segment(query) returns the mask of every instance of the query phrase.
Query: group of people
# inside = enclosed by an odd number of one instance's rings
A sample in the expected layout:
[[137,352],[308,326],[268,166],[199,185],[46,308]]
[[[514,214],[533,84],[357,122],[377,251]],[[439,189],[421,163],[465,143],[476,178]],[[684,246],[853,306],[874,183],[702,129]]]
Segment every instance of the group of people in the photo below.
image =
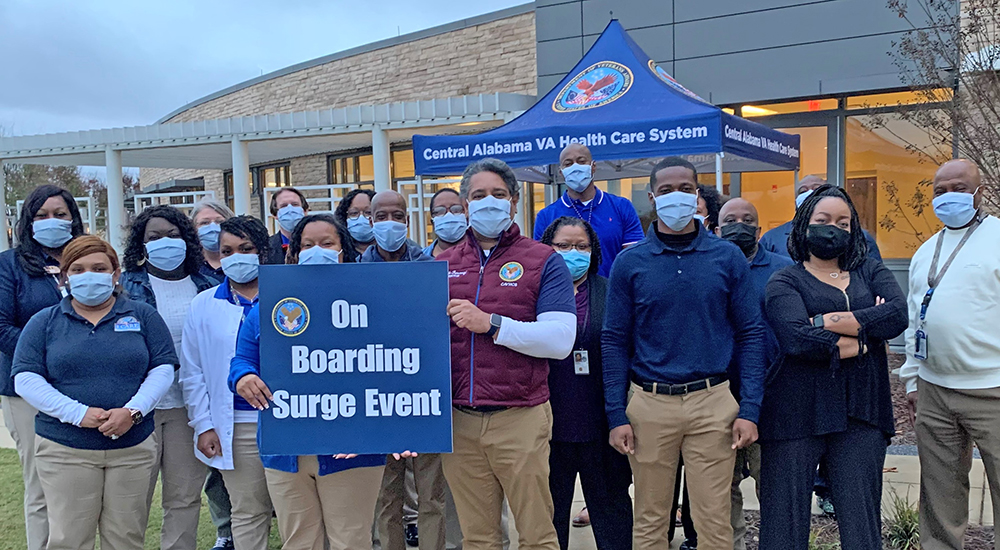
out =
[[[753,475],[761,501],[760,548],[807,549],[813,489],[819,467],[836,510],[844,549],[881,549],[882,466],[894,429],[886,342],[907,331],[907,361],[901,372],[915,414],[921,465],[921,526],[924,548],[961,549],[973,440],[984,457],[992,494],[1000,495],[992,404],[1000,390],[1000,343],[993,328],[1000,322],[1000,221],[983,213],[979,171],[966,160],[942,165],[934,180],[934,210],[946,227],[914,255],[908,299],[880,258],[847,193],[814,177],[798,183],[794,220],[763,235],[755,205],[699,186],[696,167],[681,157],[663,158],[650,173],[648,195],[657,219],[644,231],[632,203],[595,186],[596,164],[586,146],[571,143],[558,158],[566,194],[537,214],[533,240],[515,224],[520,185],[508,165],[491,158],[469,164],[457,189],[441,189],[429,203],[436,239],[424,249],[408,238],[407,203],[397,191],[352,190],[332,213],[310,213],[307,197],[292,187],[273,194],[269,207],[280,229],[270,236],[262,222],[207,199],[186,216],[172,206],[149,207],[136,217],[121,261],[113,246],[85,232],[73,196],[55,186],[40,186],[25,201],[17,227],[18,247],[0,254],[0,378],[4,418],[17,444],[24,478],[28,550],[90,550],[98,530],[104,550],[141,549],[157,479],[164,509],[161,549],[195,549],[202,490],[206,494],[220,549],[265,550],[274,514],[285,550],[384,548],[402,550],[411,541],[426,549],[502,549],[509,509],[522,549],[568,549],[574,490],[579,477],[598,549],[666,549],[672,537],[681,463],[691,520],[686,548],[744,549],[741,480]],[[259,265],[279,263],[303,265],[434,260],[449,263],[453,437],[451,454],[358,455],[343,441],[344,454],[325,456],[260,455],[256,422],[272,396],[260,369]],[[416,528],[404,520],[406,508],[417,516]]]

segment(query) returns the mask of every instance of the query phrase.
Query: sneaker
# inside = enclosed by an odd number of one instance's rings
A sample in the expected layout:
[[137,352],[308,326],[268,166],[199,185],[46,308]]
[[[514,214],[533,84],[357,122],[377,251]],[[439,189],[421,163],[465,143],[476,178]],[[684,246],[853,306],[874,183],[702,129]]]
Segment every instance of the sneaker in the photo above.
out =
[[830,499],[817,496],[817,503],[818,507],[822,510],[825,515],[832,518],[836,518],[834,507]]
[[407,524],[404,529],[405,540],[407,545],[411,547],[415,547],[419,546],[418,527],[416,524]]
[[686,539],[679,548],[679,550],[697,550],[697,539]]
[[234,550],[234,543],[232,537],[218,537],[212,550]]

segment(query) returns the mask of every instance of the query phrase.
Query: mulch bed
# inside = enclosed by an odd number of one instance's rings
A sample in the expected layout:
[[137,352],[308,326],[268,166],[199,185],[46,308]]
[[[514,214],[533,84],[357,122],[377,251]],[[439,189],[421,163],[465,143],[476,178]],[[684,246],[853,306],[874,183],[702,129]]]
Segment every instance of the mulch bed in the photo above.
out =
[[[817,548],[829,549],[839,548],[839,532],[836,520],[825,516],[813,516],[812,525],[813,532],[817,534],[816,543]],[[993,527],[980,527],[976,526],[967,529],[964,546],[966,550],[993,550],[994,532]],[[746,546],[747,550],[758,550],[759,538],[759,513],[755,511],[746,511],[747,531]],[[885,550],[892,550],[889,545],[885,544]]]
[[905,360],[905,354],[890,354],[888,358],[890,377],[890,382],[896,430],[896,436],[892,438],[891,445],[916,445],[916,439],[913,427],[909,420],[906,397],[905,385],[891,372],[900,367]]

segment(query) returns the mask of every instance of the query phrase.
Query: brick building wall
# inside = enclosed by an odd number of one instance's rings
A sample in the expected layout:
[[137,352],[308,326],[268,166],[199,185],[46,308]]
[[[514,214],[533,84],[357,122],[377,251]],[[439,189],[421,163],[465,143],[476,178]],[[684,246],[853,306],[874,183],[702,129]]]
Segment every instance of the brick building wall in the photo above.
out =
[[[166,122],[179,122],[395,102],[421,100],[494,92],[536,94],[535,12],[528,12],[338,59],[262,82],[195,106],[172,117]],[[206,189],[213,190],[221,201],[225,197],[222,172],[205,170],[143,169],[140,176],[143,187],[174,179],[205,177]],[[327,184],[326,156],[320,155],[290,159],[290,178],[293,185]],[[252,201],[255,214],[257,209],[256,199]]]

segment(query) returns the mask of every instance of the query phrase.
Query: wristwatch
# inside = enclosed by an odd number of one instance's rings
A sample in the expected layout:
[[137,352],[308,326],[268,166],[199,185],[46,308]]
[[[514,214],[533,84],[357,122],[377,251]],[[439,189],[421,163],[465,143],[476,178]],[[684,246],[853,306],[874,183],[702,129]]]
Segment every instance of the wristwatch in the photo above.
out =
[[501,324],[502,320],[502,316],[494,313],[490,317],[490,329],[486,333],[487,336],[492,337],[499,331]]
[[812,322],[813,326],[819,328],[823,328],[824,326],[824,315],[820,314],[813,317]]
[[138,425],[143,421],[144,417],[140,410],[130,408],[126,410],[128,410],[131,415],[133,425]]

